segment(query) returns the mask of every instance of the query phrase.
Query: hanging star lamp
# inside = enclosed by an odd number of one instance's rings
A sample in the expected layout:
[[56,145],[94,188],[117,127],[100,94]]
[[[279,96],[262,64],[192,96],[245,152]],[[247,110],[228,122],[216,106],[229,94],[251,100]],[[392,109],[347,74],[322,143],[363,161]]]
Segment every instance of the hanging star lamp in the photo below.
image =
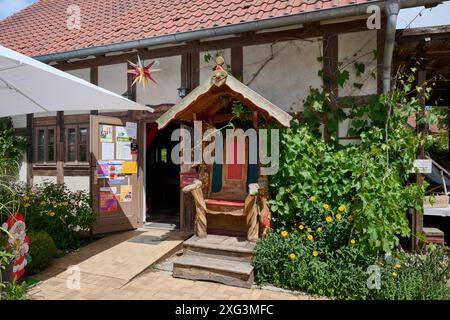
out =
[[127,73],[129,73],[134,75],[134,79],[132,85],[134,85],[137,83],[141,84],[144,88],[146,88],[148,84],[149,80],[153,81],[156,85],[157,83],[153,77],[152,78],[152,73],[157,72],[162,70],[158,69],[151,69],[155,62],[155,61],[151,62],[149,65],[145,66],[139,56],[138,57],[138,61],[137,63],[133,63],[130,61],[127,62],[134,68],[128,70]]

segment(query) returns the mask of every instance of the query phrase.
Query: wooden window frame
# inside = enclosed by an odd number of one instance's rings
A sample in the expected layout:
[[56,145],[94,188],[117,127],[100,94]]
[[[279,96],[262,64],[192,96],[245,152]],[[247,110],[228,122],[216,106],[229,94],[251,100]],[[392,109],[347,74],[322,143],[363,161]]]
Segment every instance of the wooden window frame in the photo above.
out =
[[[34,129],[34,135],[35,133],[34,141],[35,145],[33,157],[34,157],[34,164],[37,165],[47,165],[52,166],[56,165],[57,149],[56,144],[57,146],[56,136],[57,138],[56,131],[56,126],[36,126]],[[39,161],[38,158],[38,140],[39,138],[38,133],[40,130],[44,130],[44,161]],[[49,130],[53,130],[54,141],[53,150],[54,160],[52,161],[48,161],[48,151],[49,133],[48,135]]]
[[[82,123],[78,124],[71,124],[65,125],[65,165],[75,165],[84,166],[89,165],[89,157],[90,147],[89,142],[90,136],[89,123]],[[86,161],[80,161],[80,129],[87,129],[87,135],[86,148],[87,150]],[[75,129],[76,133],[75,140],[75,147],[76,145],[75,153],[76,151],[75,161],[69,161],[68,156],[69,158],[69,145],[70,147],[68,136],[69,129]]]

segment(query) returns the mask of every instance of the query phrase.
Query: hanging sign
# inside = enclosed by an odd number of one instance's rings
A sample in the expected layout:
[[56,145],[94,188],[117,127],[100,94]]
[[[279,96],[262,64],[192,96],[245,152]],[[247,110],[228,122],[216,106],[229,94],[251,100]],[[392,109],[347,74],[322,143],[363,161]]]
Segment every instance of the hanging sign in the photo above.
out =
[[429,159],[415,159],[413,163],[413,171],[411,172],[416,172],[416,168],[419,173],[431,173],[432,171],[432,161]]
[[116,212],[118,209],[117,192],[117,188],[115,187],[101,187],[100,190],[100,212]]
[[102,125],[100,128],[100,142],[113,142],[113,126],[109,125]]

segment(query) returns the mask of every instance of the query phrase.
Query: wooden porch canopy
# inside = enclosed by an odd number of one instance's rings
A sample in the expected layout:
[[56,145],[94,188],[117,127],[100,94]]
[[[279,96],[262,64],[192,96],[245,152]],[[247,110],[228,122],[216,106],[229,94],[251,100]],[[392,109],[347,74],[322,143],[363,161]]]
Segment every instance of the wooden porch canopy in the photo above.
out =
[[419,63],[418,67],[419,71],[425,71],[427,80],[433,79],[432,93],[430,99],[425,102],[429,105],[434,105],[450,107],[450,25],[441,26],[407,29],[401,30],[396,37],[396,46],[394,54],[394,70],[398,70],[399,67],[404,66],[406,72],[410,72],[410,68],[415,67],[416,61]]
[[[217,60],[217,65],[216,69],[207,81],[196,88],[183,99],[160,117],[157,121],[159,129],[164,129],[172,120],[191,121],[195,119],[208,121],[214,118],[221,119],[227,120],[220,114],[220,110],[228,105],[227,101],[238,100],[249,109],[255,111],[266,120],[275,120],[284,127],[289,127],[292,117],[287,113],[248,87],[228,73],[222,68],[223,62],[223,58],[219,57]],[[229,99],[224,101],[224,97]]]

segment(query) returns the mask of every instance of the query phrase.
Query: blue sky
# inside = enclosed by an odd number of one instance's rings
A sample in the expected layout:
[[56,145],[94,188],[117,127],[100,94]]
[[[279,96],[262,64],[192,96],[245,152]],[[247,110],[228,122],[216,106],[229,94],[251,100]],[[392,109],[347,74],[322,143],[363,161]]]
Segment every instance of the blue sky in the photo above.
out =
[[[403,28],[410,24],[410,27],[432,26],[439,25],[450,24],[450,1],[448,1],[432,9],[424,9],[423,7],[417,8],[405,9],[401,10],[398,20],[397,28]],[[0,20],[16,12],[37,1],[38,0],[0,0]],[[418,17],[411,23],[412,20],[417,16],[420,11],[422,15]]]

